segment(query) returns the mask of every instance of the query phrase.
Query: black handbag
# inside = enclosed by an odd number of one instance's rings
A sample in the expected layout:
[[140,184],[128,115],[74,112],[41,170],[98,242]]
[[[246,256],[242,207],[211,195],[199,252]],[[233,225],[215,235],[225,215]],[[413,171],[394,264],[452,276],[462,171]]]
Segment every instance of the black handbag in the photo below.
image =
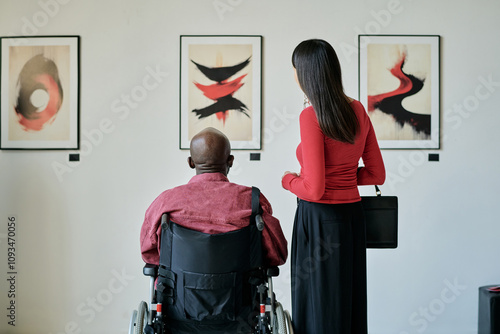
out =
[[366,225],[366,248],[397,248],[398,244],[398,198],[395,196],[382,196],[380,189],[375,184],[376,196],[362,196],[362,204],[364,209]]

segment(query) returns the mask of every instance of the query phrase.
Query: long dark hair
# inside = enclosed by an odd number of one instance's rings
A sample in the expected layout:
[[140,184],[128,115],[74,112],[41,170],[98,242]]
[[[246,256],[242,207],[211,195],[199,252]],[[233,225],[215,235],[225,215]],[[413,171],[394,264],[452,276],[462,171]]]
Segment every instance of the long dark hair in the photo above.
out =
[[326,41],[317,39],[312,39],[301,42],[295,49],[292,56],[292,63],[297,72],[297,78],[302,89],[310,101],[314,109],[321,129],[326,136],[339,141],[353,144],[357,134],[359,126],[358,120],[354,112],[350,106],[348,97],[344,93],[342,82],[342,78],[340,64],[336,53],[332,46]]

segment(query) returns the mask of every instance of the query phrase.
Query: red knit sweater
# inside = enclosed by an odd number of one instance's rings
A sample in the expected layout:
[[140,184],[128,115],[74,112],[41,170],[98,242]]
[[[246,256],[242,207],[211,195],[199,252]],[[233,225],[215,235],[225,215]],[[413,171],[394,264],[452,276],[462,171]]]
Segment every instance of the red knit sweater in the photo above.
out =
[[[324,135],[320,128],[314,109],[310,106],[302,111],[300,117],[300,132],[301,142],[298,146],[296,152],[297,158],[301,166],[300,177],[291,174],[285,175],[282,180],[283,187],[296,195],[301,199],[313,202],[324,203],[350,203],[360,201],[357,185],[382,185],[385,180],[385,169],[378,143],[370,120],[362,104],[354,100],[350,104],[356,114],[359,124],[359,131],[354,144],[343,143],[332,139]],[[360,158],[362,158],[364,166],[358,169]]]

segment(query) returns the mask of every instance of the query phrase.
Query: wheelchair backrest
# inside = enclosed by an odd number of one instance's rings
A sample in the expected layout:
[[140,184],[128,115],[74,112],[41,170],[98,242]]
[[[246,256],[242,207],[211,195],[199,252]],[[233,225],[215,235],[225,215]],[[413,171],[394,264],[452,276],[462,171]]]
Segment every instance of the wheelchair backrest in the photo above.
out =
[[261,267],[262,263],[262,253],[261,234],[253,224],[247,226],[239,230],[218,234],[208,234],[188,229],[170,221],[167,226],[163,225],[162,230],[160,258],[160,265],[167,267],[179,268],[185,271],[207,273],[220,273],[236,271],[241,272],[256,268]]
[[[185,228],[171,221],[162,223],[162,230],[160,250],[160,264],[157,288],[160,294],[158,298],[166,307],[164,313],[173,323],[178,322],[182,326],[191,321],[211,324],[230,321],[234,321],[238,318],[246,316],[253,307],[255,292],[249,281],[250,273],[262,267],[262,246],[261,233],[254,222],[241,229],[219,234],[209,234]],[[252,214],[252,220],[256,215]]]

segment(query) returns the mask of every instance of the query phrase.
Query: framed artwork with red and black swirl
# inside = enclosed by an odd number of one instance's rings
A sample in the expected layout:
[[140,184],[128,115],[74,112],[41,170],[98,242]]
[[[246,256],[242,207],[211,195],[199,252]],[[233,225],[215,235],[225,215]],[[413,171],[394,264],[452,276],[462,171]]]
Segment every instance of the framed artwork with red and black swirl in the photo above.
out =
[[248,35],[238,36],[181,35],[180,40],[180,149],[189,149],[189,143],[195,134],[207,127],[213,127],[224,133],[230,141],[232,149],[249,150],[256,150],[261,149],[261,85],[262,51],[262,36]]
[[0,149],[60,150],[74,150],[79,148],[79,56],[80,36],[21,36],[19,37],[0,37],[1,48],[0,87],[1,92],[0,107]]
[[358,35],[359,63],[359,100],[365,107],[372,123],[381,149],[440,149],[440,37],[436,35]]

